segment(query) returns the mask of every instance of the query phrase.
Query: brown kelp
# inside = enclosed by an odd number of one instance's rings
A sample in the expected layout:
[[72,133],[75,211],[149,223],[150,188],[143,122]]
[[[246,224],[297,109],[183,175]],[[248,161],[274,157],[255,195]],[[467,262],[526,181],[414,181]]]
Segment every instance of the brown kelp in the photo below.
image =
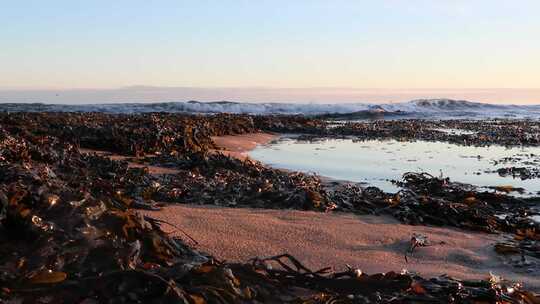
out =
[[[249,160],[243,161],[210,152],[214,147],[209,136],[249,132],[257,129],[249,116],[172,116],[161,114],[110,116],[99,114],[2,114],[0,126],[0,295],[0,301],[11,303],[361,303],[371,302],[386,303],[479,303],[537,303],[538,298],[520,286],[491,277],[483,281],[463,281],[447,277],[427,279],[407,272],[366,275],[352,266],[340,272],[329,269],[310,270],[290,255],[254,259],[249,263],[229,263],[199,252],[187,244],[193,240],[173,238],[160,229],[161,222],[137,213],[136,208],[156,208],[167,202],[192,202],[221,205],[346,211],[364,213],[388,213],[406,222],[457,226],[470,229],[513,232],[523,240],[535,238],[539,232],[518,219],[519,210],[526,212],[528,202],[495,192],[481,192],[467,186],[423,174],[408,174],[402,182],[405,190],[396,194],[385,193],[375,188],[360,188],[350,184],[329,188],[316,176],[275,170]],[[175,167],[178,174],[151,175],[145,167],[134,168],[126,161],[118,161],[97,154],[80,152],[80,146],[134,156],[140,163]],[[501,212],[512,214],[503,219],[497,216]],[[518,250],[530,250],[525,245]]]

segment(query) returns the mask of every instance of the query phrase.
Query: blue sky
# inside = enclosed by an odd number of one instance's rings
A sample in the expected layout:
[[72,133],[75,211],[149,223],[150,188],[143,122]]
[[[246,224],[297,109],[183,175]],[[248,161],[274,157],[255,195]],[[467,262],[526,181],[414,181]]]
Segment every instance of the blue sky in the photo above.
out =
[[21,1],[0,2],[0,88],[9,89],[111,88],[135,85],[182,87],[241,87],[308,88],[332,87],[355,88],[540,88],[540,1],[414,1],[120,1]]

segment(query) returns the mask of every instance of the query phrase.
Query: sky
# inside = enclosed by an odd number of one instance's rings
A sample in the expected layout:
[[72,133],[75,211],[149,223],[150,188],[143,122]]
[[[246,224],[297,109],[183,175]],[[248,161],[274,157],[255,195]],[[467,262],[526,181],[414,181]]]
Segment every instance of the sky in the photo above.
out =
[[[149,1],[125,0],[108,1],[21,0],[0,2],[0,102],[26,100],[52,102],[58,93],[77,95],[73,102],[87,100],[93,96],[87,92],[101,91],[106,102],[119,99],[148,101],[128,89],[144,87],[162,87],[160,99],[196,99],[199,95],[192,93],[210,89],[221,100],[239,96],[250,101],[317,101],[322,94],[329,101],[367,101],[373,92],[380,92],[377,98],[392,95],[393,99],[410,98],[407,94],[391,95],[397,92],[432,92],[411,97],[437,96],[449,90],[457,97],[489,89],[491,93],[485,96],[476,95],[478,100],[497,102],[540,103],[540,1],[462,0],[312,1],[231,1]],[[344,93],[325,95],[327,91]],[[306,94],[289,94],[300,90]],[[119,92],[128,92],[125,96],[118,96]]]

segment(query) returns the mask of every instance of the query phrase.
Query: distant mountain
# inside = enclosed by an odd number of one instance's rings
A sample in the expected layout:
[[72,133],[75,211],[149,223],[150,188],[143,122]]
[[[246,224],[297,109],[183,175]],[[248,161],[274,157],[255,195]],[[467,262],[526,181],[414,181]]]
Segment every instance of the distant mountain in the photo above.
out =
[[201,113],[205,114],[222,113],[265,114],[301,114],[313,116],[320,116],[330,119],[398,118],[415,118],[438,119],[463,118],[527,118],[540,119],[540,105],[498,105],[461,100],[443,99],[420,99],[401,103],[372,104],[364,103],[323,104],[289,103],[244,103],[228,101],[204,102],[195,101],[156,103],[127,103],[105,104],[65,105],[35,103],[29,104],[12,103],[0,104],[0,111],[15,112],[94,112],[117,113],[138,113],[159,112],[182,113]]

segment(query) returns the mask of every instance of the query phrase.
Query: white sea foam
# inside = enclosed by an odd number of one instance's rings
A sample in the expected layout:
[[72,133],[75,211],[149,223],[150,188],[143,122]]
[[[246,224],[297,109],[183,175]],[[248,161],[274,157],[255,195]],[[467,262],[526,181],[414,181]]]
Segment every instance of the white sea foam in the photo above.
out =
[[199,102],[195,101],[158,103],[127,103],[105,104],[67,105],[43,104],[0,104],[0,111],[54,111],[65,112],[69,111],[86,112],[131,113],[165,112],[176,113],[226,113],[249,114],[302,114],[307,115],[360,113],[376,113],[385,114],[390,117],[395,116],[406,118],[514,118],[529,118],[536,119],[540,118],[540,105],[499,105],[447,99],[424,99],[400,103],[373,104],[363,103],[322,104],[308,103],[245,103],[224,101],[220,102]]

